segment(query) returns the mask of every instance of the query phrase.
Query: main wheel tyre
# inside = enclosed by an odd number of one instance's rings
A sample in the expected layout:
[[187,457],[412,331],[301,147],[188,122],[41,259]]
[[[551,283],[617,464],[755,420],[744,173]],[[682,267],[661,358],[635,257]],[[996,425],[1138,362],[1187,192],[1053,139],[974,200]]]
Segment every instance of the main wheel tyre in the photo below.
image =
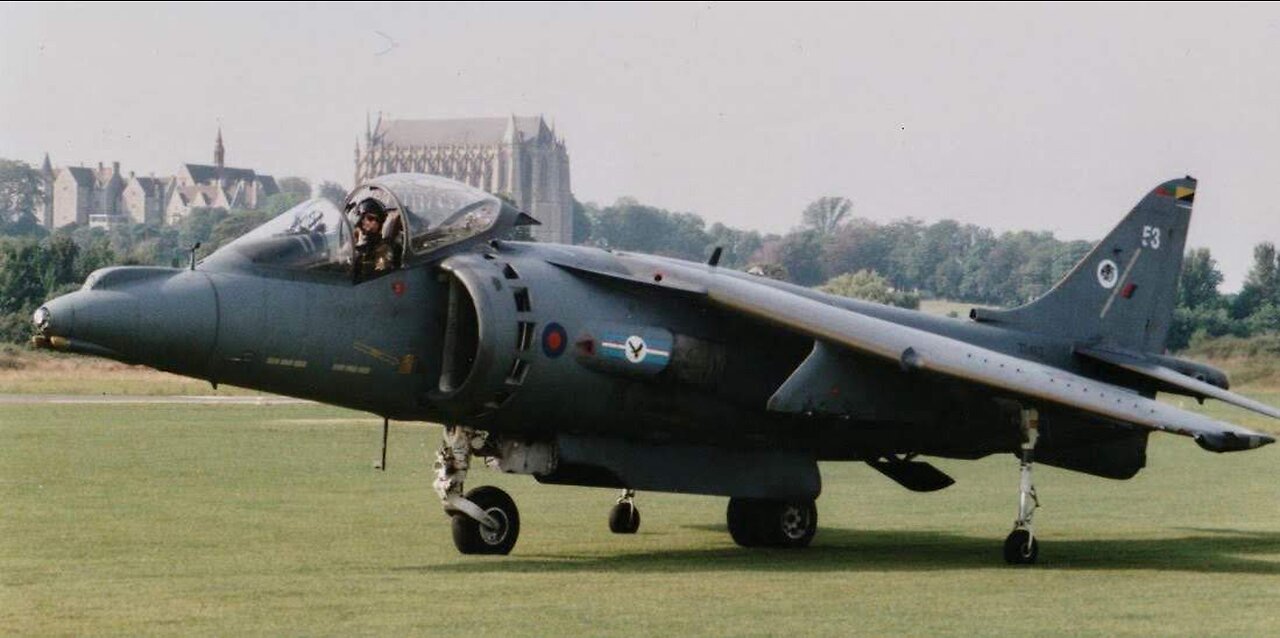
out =
[[611,532],[617,534],[633,534],[637,532],[640,525],[640,514],[638,508],[631,502],[623,502],[614,505],[610,511],[608,524]]
[[1011,565],[1027,565],[1036,563],[1038,556],[1038,542],[1027,530],[1017,529],[1010,533],[1004,542],[1003,553],[1005,561]]
[[783,548],[803,548],[810,544],[816,532],[817,526],[817,509],[813,500],[804,501],[769,501],[761,521],[764,526],[766,545]]
[[728,530],[735,543],[743,547],[754,547],[762,544],[758,521],[759,517],[758,512],[761,501],[755,499],[735,498],[730,498],[726,514]]
[[488,486],[482,486],[467,492],[465,498],[473,502],[498,524],[497,528],[490,529],[462,513],[454,513],[452,519],[452,535],[455,546],[461,554],[488,554],[505,555],[510,553],[518,538],[519,530],[519,515],[515,504],[509,495],[499,488]]
[[731,498],[728,506],[727,517],[730,534],[738,545],[745,547],[763,546],[785,548],[801,548],[809,545],[817,529],[817,509],[813,500],[790,501],[784,500]]

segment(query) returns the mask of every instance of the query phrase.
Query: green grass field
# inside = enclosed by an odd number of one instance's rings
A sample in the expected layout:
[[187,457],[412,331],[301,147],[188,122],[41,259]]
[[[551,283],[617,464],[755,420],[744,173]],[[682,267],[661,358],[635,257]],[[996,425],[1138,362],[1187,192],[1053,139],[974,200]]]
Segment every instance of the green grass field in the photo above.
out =
[[131,366],[109,360],[71,354],[34,350],[27,346],[0,344],[0,394],[31,394],[164,396],[173,395],[262,395],[260,392],[223,385],[214,390],[208,382],[166,373],[139,366]]
[[921,300],[919,310],[928,314],[943,315],[954,313],[957,318],[964,319],[968,318],[970,310],[982,305],[978,304],[937,299],[926,299]]
[[[1004,567],[998,548],[1014,517],[1017,463],[1007,455],[974,462],[938,461],[959,483],[937,494],[910,494],[860,464],[826,464],[818,535],[809,551],[740,550],[724,531],[724,498],[640,494],[641,533],[633,537],[609,535],[605,517],[615,495],[611,490],[543,486],[526,477],[475,471],[469,485],[496,484],[511,492],[521,508],[523,535],[510,557],[461,557],[452,548],[447,521],[431,491],[428,457],[440,435],[432,425],[393,425],[388,473],[373,471],[381,424],[366,415],[325,407],[0,405],[0,635],[141,634],[224,635],[870,635],[1274,635],[1280,632],[1280,462],[1276,448],[1214,456],[1181,437],[1153,436],[1148,468],[1132,481],[1116,482],[1040,467],[1037,481],[1044,507],[1037,514],[1042,564],[1032,568]],[[1236,421],[1276,430],[1262,418]],[[1280,392],[1258,397],[1279,404]]]

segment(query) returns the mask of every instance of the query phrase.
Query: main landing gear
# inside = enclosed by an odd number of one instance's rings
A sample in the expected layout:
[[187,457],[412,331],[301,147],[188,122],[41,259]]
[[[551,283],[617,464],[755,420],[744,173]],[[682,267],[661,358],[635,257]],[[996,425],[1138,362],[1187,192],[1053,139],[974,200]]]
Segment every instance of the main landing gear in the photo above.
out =
[[1034,451],[1038,436],[1039,416],[1035,409],[1022,409],[1020,422],[1023,440],[1021,447],[1018,514],[1013,530],[1004,541],[1003,552],[1005,561],[1012,565],[1034,564],[1037,560],[1039,550],[1032,526],[1032,517],[1039,504],[1032,478],[1032,468],[1034,457]]
[[611,508],[608,521],[610,532],[617,534],[633,534],[637,532],[640,525],[640,513],[634,502],[635,490],[625,489],[622,494],[617,500],[616,504]]
[[446,511],[452,518],[452,535],[455,546],[462,554],[509,554],[517,541],[520,527],[519,514],[515,504],[509,495],[499,488],[488,486],[479,487],[463,494],[463,486],[473,453],[484,448],[487,439],[472,429],[454,426],[445,428],[443,443],[436,456],[434,487]]
[[[455,546],[463,554],[509,554],[517,542],[520,529],[519,512],[511,497],[498,487],[483,486],[464,493],[464,482],[474,454],[485,456],[501,470],[537,474],[555,466],[552,451],[518,441],[492,440],[485,434],[469,428],[445,427],[442,445],[436,454],[434,487],[451,521],[452,534]],[[736,497],[729,500],[726,515],[729,532],[737,545],[748,547],[803,548],[810,544],[816,532],[818,519],[814,499],[769,499]],[[1020,414],[1021,444],[1018,513],[1013,529],[1004,542],[1003,555],[1007,563],[1015,565],[1035,564],[1040,550],[1031,522],[1039,504],[1032,476],[1035,449],[1039,432],[1039,416],[1035,409],[1022,409]],[[610,532],[621,534],[634,534],[640,526],[640,515],[634,501],[635,490],[625,489],[608,515]]]
[[793,500],[730,498],[727,510],[727,522],[732,539],[740,546],[751,547],[803,548],[809,545],[817,530],[817,509],[813,500]]

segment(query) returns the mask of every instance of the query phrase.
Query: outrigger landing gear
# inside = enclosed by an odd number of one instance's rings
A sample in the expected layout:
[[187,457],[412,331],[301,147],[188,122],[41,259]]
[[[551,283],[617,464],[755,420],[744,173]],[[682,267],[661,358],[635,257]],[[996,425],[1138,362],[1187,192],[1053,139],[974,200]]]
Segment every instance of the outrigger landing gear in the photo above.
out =
[[1039,504],[1032,478],[1032,469],[1034,457],[1034,450],[1038,436],[1039,416],[1035,409],[1022,409],[1020,422],[1023,439],[1021,447],[1019,508],[1013,531],[1007,537],[1004,543],[1003,552],[1006,562],[1012,565],[1033,564],[1038,560],[1038,543],[1033,531],[1032,517]]
[[448,515],[452,516],[452,535],[456,547],[462,554],[508,554],[517,542],[519,531],[519,515],[513,499],[501,489],[490,486],[482,486],[463,494],[464,483],[473,453],[486,445],[486,436],[474,430],[457,426],[446,426],[442,444],[436,455],[434,487]]
[[635,490],[625,489],[611,509],[609,516],[609,530],[616,534],[635,534],[640,526],[640,513],[634,502]]

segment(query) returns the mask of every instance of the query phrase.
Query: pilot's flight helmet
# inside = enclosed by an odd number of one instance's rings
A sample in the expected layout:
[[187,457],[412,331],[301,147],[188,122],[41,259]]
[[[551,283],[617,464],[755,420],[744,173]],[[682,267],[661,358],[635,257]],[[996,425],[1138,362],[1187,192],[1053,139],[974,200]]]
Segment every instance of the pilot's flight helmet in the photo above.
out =
[[386,211],[384,207],[378,200],[371,198],[367,198],[360,202],[357,207],[357,218],[362,218],[366,215],[371,214],[375,216],[379,221],[383,221],[386,216]]

